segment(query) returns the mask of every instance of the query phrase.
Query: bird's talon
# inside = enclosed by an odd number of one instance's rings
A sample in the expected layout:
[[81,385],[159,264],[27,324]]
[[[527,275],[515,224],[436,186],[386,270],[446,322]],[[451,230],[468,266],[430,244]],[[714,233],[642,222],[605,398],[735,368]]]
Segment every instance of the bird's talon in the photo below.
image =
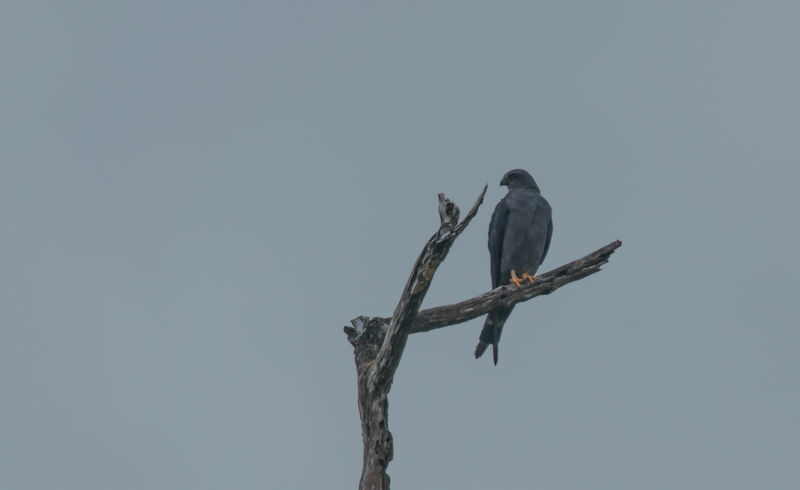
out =
[[524,279],[528,281],[529,283],[533,283],[534,282],[536,278],[529,274],[525,273],[522,275],[522,279]]
[[520,287],[526,274],[523,274],[523,278],[518,277],[515,272],[515,270],[511,270],[511,276],[510,281],[516,285],[518,287]]

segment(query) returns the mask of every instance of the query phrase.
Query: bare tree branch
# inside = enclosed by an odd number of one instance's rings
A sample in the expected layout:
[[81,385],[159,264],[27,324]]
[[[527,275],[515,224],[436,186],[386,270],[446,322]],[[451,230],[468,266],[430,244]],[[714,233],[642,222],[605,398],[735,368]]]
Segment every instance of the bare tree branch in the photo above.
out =
[[[481,316],[500,306],[511,306],[541,295],[549,294],[562,286],[600,271],[601,266],[607,263],[614,251],[621,246],[621,241],[617,240],[581,258],[538,276],[533,284],[526,283],[521,287],[510,285],[502,286],[455,304],[440,306],[420,311],[410,328],[410,333],[419,333],[462,323]],[[353,322],[359,321],[364,326],[369,319],[373,328],[385,329],[391,318],[381,317],[362,317],[356,318]],[[352,342],[360,335],[354,328],[347,326],[343,328]]]
[[621,241],[617,240],[579,259],[536,277],[536,281],[531,284],[527,283],[521,287],[510,285],[502,286],[464,301],[455,304],[441,306],[421,311],[411,328],[411,333],[423,332],[461,323],[482,316],[499,306],[511,306],[541,295],[549,294],[564,285],[598,272],[603,264],[607,263],[614,251],[621,246]]
[[388,428],[388,394],[409,334],[431,330],[457,324],[478,317],[499,306],[510,306],[543,294],[547,294],[564,285],[597,272],[622,242],[616,241],[582,258],[539,276],[534,283],[523,287],[503,286],[456,304],[437,307],[420,312],[419,308],[429,287],[435,272],[446,256],[452,244],[476,214],[486,192],[486,186],[463,221],[459,223],[459,208],[451,201],[439,193],[440,227],[426,244],[416,262],[392,317],[388,318],[359,316],[351,321],[352,325],[343,328],[354,349],[358,386],[358,404],[361,421],[363,445],[363,464],[359,490],[388,490],[390,482],[386,469],[393,458],[393,437]]
[[416,318],[421,304],[433,278],[435,271],[446,256],[452,244],[476,214],[488,187],[486,185],[472,208],[462,222],[458,224],[459,208],[442,194],[438,195],[439,202],[440,228],[428,241],[417,260],[389,324],[384,342],[376,358],[375,382],[378,387],[390,383],[402,355],[411,326]]

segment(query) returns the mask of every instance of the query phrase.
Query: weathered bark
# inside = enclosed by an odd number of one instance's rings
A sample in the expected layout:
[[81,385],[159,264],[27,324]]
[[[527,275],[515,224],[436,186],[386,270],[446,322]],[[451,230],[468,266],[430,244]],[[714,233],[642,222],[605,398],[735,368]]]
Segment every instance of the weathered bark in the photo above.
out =
[[452,244],[476,214],[486,192],[486,185],[473,207],[462,222],[458,223],[460,211],[456,205],[442,194],[438,195],[439,203],[440,227],[427,243],[416,262],[392,317],[378,326],[379,320],[360,317],[352,320],[353,328],[347,327],[348,338],[354,346],[358,380],[358,399],[364,449],[362,474],[359,488],[363,490],[389,489],[389,479],[386,469],[393,456],[393,439],[387,423],[388,393],[413,323],[436,270],[447,254]]
[[357,372],[359,413],[361,418],[363,445],[363,464],[359,490],[388,490],[390,481],[386,470],[393,457],[393,439],[388,427],[388,393],[409,334],[427,331],[464,322],[483,315],[497,306],[510,306],[543,294],[548,294],[563,285],[597,272],[622,242],[615,241],[582,258],[539,276],[534,283],[520,287],[503,286],[457,304],[437,307],[420,312],[419,309],[436,270],[447,254],[453,242],[475,216],[486,192],[485,188],[463,221],[458,224],[459,208],[439,193],[440,227],[427,243],[417,260],[396,308],[391,318],[359,316],[351,321],[352,326],[343,327],[348,339],[354,347]]

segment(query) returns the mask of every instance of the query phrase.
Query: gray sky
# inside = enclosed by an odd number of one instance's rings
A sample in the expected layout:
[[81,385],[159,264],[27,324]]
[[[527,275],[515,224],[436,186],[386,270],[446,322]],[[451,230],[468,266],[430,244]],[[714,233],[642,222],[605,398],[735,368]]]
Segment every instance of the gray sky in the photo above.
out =
[[483,320],[411,337],[390,394],[390,426],[395,436],[395,461],[389,466],[394,488],[793,489],[800,487],[800,365],[796,314],[800,143],[800,6],[795,2],[435,2],[38,2],[10,0],[0,6],[0,226],[0,488],[28,490],[355,488],[362,463],[352,351],[340,328],[357,314],[390,314],[419,250],[438,225],[436,193],[444,192],[466,210],[487,182],[487,201],[438,272],[425,305],[455,302],[486,290],[490,284],[486,231],[503,172],[520,166],[531,171],[554,209],[555,232],[545,271],[620,238],[624,244],[602,273],[517,307],[505,328],[499,367],[471,356]]

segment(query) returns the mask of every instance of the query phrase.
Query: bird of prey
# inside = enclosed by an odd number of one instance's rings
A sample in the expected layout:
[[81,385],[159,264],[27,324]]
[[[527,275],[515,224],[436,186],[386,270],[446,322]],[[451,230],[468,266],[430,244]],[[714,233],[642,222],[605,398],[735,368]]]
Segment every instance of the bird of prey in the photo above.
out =
[[[490,252],[492,287],[496,288],[513,282],[518,288],[524,281],[534,282],[536,272],[548,252],[553,230],[550,205],[540,193],[538,186],[531,175],[526,170],[516,169],[506,173],[499,184],[508,186],[508,193],[497,205],[491,218],[488,235],[488,247]],[[498,361],[498,344],[504,325],[514,306],[497,308],[488,313],[474,356],[479,359],[491,343],[493,347],[493,358],[495,366]]]

